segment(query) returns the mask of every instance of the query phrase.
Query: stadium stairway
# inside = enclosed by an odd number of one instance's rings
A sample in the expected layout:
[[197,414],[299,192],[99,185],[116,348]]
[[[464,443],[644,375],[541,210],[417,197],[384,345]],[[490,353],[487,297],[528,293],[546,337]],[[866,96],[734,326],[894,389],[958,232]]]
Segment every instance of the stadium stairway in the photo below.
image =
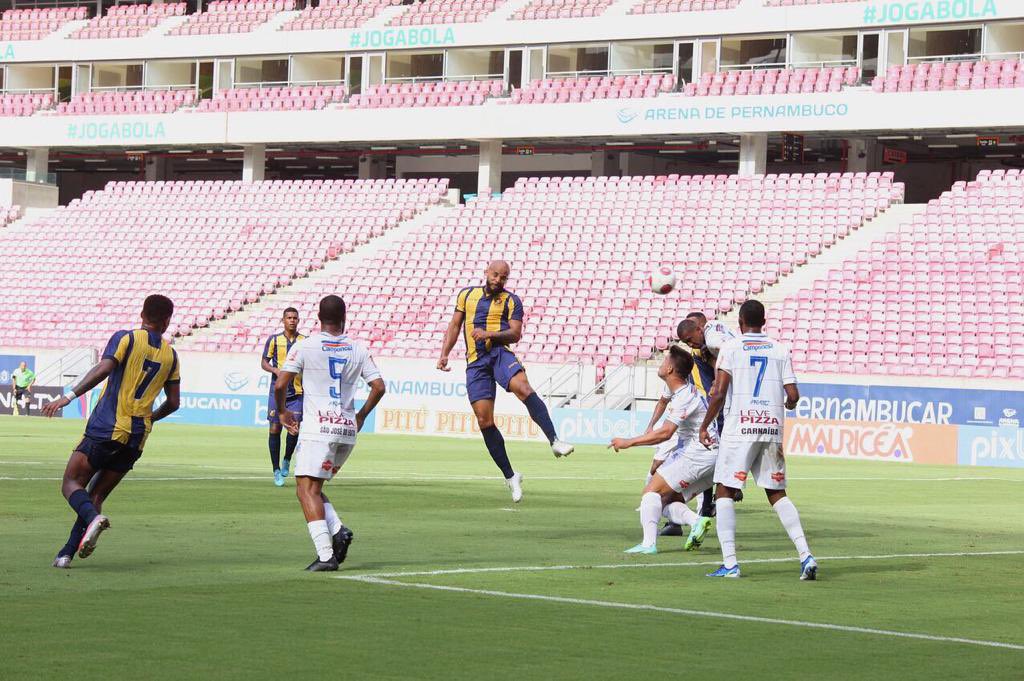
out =
[[[861,227],[822,251],[819,255],[808,260],[806,264],[795,269],[791,274],[783,276],[776,284],[766,287],[762,293],[754,296],[765,305],[767,319],[772,320],[773,308],[795,293],[812,285],[816,279],[820,279],[830,270],[854,256],[870,244],[899,229],[900,225],[910,223],[916,216],[925,212],[928,204],[893,204],[873,219],[866,221]],[[733,327],[738,328],[738,305],[722,318],[725,322]]]
[[[380,251],[387,249],[421,227],[453,213],[458,209],[457,205],[441,204],[431,208],[387,231],[383,235],[356,247],[353,251],[326,262],[322,268],[313,271],[307,276],[264,296],[257,302],[246,306],[240,310],[176,340],[175,347],[183,349],[196,349],[209,340],[220,337],[230,330],[244,326],[250,318],[266,310],[281,310],[291,305],[298,294],[310,291],[320,291],[324,295],[331,292],[326,282],[337,279],[341,272],[371,257]],[[300,328],[308,332],[315,322],[314,318],[300,321]]]

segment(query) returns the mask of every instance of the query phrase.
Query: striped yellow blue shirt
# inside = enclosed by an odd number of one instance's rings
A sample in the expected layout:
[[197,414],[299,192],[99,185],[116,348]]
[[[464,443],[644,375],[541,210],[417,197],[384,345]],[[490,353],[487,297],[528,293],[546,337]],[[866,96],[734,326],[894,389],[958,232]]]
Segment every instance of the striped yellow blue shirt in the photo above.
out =
[[[272,366],[279,368],[283,366],[289,351],[294,344],[307,337],[299,333],[291,340],[282,332],[270,336],[266,341],[263,356]],[[301,377],[297,374],[287,393],[287,399],[291,399],[303,393]],[[273,391],[273,383],[270,390]]]
[[493,349],[490,341],[473,341],[472,332],[475,327],[490,331],[503,331],[509,329],[511,320],[523,321],[523,306],[519,297],[507,290],[494,296],[489,296],[485,286],[463,288],[457,296],[456,310],[465,314],[463,333],[467,350],[467,364],[471,364],[487,355]]
[[144,329],[118,331],[110,338],[101,358],[115,361],[117,365],[107,379],[100,397],[86,427],[86,435],[98,439],[113,440],[142,450],[152,426],[152,405],[166,384],[180,382],[180,368],[176,352],[158,333]]

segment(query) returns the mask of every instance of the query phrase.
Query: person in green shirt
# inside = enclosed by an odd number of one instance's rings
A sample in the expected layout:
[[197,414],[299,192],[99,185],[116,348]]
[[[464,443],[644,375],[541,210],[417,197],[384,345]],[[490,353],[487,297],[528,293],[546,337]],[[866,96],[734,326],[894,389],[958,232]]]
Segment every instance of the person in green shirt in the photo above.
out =
[[21,407],[23,407],[25,415],[29,415],[30,401],[30,396],[33,385],[36,379],[36,375],[32,370],[27,367],[27,363],[22,361],[19,366],[12,374],[12,390],[14,397],[12,408],[14,414],[19,416]]

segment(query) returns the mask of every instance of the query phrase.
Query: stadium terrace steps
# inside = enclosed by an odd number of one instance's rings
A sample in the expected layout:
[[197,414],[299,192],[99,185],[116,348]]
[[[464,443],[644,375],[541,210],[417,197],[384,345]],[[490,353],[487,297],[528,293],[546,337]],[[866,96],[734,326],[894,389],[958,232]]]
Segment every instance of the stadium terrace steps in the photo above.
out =
[[[756,298],[765,305],[769,320],[775,320],[781,312],[781,307],[787,298],[806,288],[832,269],[855,257],[860,251],[871,243],[899,230],[901,225],[909,223],[927,209],[927,204],[904,204],[894,203],[885,210],[830,246],[822,250],[820,254],[809,259],[807,263],[780,279],[776,284],[768,286]],[[738,328],[738,307],[720,318],[734,328]]]
[[792,344],[795,367],[808,371],[835,372],[837,366],[854,373],[899,376],[943,376],[949,378],[1024,379],[1024,327],[1019,320],[1024,309],[1020,294],[1024,277],[1024,178],[1019,169],[982,171],[974,182],[958,182],[921,212],[828,271],[811,285],[784,299],[779,317],[779,338]]
[[[431,206],[415,217],[403,221],[380,236],[354,247],[352,251],[325,262],[322,269],[311,271],[307,277],[299,278],[267,295],[255,303],[213,322],[209,326],[179,340],[176,347],[195,350],[212,351],[225,348],[255,352],[261,349],[266,336],[260,336],[251,329],[263,330],[279,326],[283,308],[294,306],[300,309],[300,330],[306,331],[318,326],[316,316],[316,304],[322,296],[332,293],[346,294],[334,285],[344,272],[374,257],[381,251],[393,247],[410,233],[435,220],[445,217],[455,211],[456,207],[446,204]],[[351,312],[353,320],[357,312]]]
[[[435,357],[457,293],[464,286],[478,284],[487,261],[505,258],[513,265],[509,287],[524,299],[527,332],[515,351],[526,360],[561,364],[572,360],[603,367],[633,361],[666,346],[681,309],[726,310],[806,262],[810,257],[902,197],[902,185],[892,182],[891,174],[836,175],[783,175],[748,178],[735,176],[687,176],[523,178],[497,198],[481,198],[413,229],[391,246],[339,273],[331,287],[346,297],[353,315],[352,333],[368,341],[377,355],[422,358]],[[681,275],[678,290],[668,297],[652,294],[646,281],[650,266],[661,262],[671,265]],[[250,329],[254,344],[278,327],[278,311]],[[296,304],[305,318],[313,315],[314,295]],[[697,253],[680,243],[701,243]],[[572,278],[571,292],[566,293],[566,278]],[[393,292],[382,299],[381,289]]]
[[[98,346],[115,330],[136,325],[139,306],[144,296],[158,290],[176,301],[176,317],[168,335],[189,333],[192,327],[203,326],[320,267],[327,261],[383,233],[442,200],[447,192],[446,180],[276,181],[254,182],[111,182],[101,191],[88,193],[65,207],[0,230],[0,251],[24,253],[17,263],[0,269],[0,312],[8,322],[0,331],[0,345],[48,347]],[[56,295],[49,285],[25,285],[26,280],[46,282],[60,279],[64,284]]]

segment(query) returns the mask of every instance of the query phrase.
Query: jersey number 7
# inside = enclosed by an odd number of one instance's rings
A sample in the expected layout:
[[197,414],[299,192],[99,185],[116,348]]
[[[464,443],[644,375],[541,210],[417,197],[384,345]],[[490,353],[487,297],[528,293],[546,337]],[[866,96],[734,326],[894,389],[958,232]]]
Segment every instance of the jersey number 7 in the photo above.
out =
[[764,356],[750,356],[750,366],[758,366],[758,372],[753,393],[753,397],[758,397],[761,389],[762,383],[768,363],[768,357]]
[[161,367],[160,363],[145,359],[142,366],[143,375],[142,379],[135,393],[134,398],[138,400],[142,399],[143,395],[158,373]]

